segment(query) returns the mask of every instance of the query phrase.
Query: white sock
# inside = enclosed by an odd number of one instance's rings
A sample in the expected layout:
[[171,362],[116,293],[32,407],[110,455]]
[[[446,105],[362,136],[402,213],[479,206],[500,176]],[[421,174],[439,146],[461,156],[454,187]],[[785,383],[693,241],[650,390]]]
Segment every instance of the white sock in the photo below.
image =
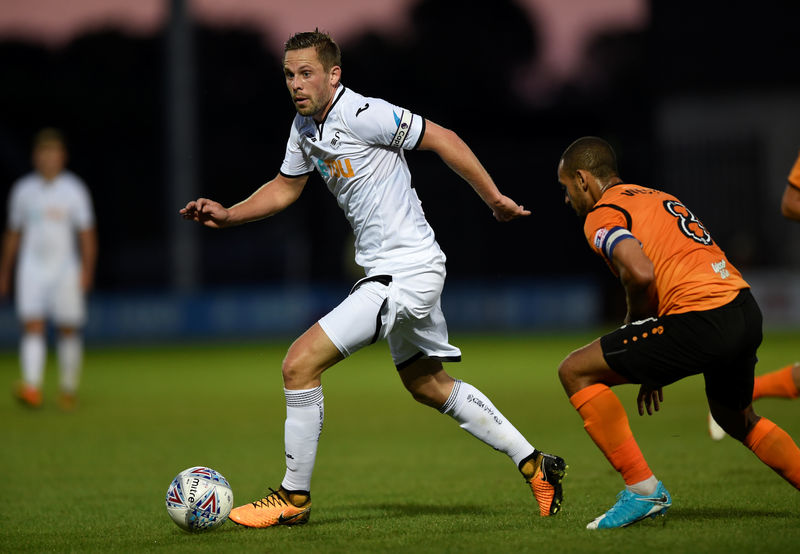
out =
[[20,344],[20,360],[23,380],[26,385],[38,388],[42,386],[44,375],[44,370],[46,358],[46,341],[43,334],[33,333],[25,333],[22,337]]
[[650,496],[655,493],[658,485],[658,480],[653,474],[647,479],[631,485],[626,485],[626,489],[635,494],[646,496]]
[[287,403],[287,415],[285,425],[285,450],[287,471],[281,485],[285,489],[291,491],[310,491],[310,484],[316,456],[319,438],[322,430],[324,415],[324,398],[321,386],[312,389],[302,390],[292,390],[284,389]]
[[474,387],[466,382],[456,380],[452,391],[447,401],[439,411],[454,418],[461,427],[496,450],[506,453],[519,468],[520,461],[534,453],[534,448],[519,432],[492,404],[487,397]]
[[77,390],[80,378],[83,354],[83,340],[80,334],[75,333],[67,335],[63,335],[58,338],[57,349],[60,371],[60,384],[62,392],[74,394]]

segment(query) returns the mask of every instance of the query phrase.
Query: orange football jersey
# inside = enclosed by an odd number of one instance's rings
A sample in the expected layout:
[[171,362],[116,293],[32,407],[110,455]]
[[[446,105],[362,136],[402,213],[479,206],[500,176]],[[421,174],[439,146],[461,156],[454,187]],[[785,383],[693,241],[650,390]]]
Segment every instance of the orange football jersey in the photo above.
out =
[[695,215],[675,197],[662,191],[630,184],[620,184],[608,188],[586,217],[584,231],[586,238],[595,252],[604,257],[613,271],[611,260],[616,241],[630,239],[631,233],[640,243],[644,252],[653,263],[659,304],[659,316],[684,312],[709,310],[723,305],[733,300],[740,290],[749,286]]
[[788,182],[793,186],[798,189],[800,189],[800,154],[799,154],[792,168],[788,177]]

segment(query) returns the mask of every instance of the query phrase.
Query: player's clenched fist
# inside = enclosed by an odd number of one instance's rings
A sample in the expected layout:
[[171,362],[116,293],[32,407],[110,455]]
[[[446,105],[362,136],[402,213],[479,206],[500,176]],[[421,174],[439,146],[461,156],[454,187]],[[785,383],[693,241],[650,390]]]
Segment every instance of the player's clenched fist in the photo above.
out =
[[189,202],[179,213],[184,219],[196,221],[206,226],[214,228],[219,228],[223,227],[228,223],[229,217],[229,211],[219,203],[209,199],[204,198],[200,198]]

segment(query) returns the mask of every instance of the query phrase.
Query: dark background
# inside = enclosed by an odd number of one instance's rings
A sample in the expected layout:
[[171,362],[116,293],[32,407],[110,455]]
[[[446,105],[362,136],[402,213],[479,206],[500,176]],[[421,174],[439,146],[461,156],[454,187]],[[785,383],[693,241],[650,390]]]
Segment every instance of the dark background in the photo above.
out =
[[[771,92],[800,99],[798,2],[651,2],[649,26],[640,32],[603,33],[588,42],[583,72],[538,106],[519,97],[514,86],[520,68],[538,55],[541,32],[512,0],[479,3],[427,0],[413,8],[413,33],[398,41],[370,32],[343,43],[343,83],[365,95],[381,97],[456,131],[474,150],[504,193],[534,211],[528,219],[498,225],[478,197],[431,152],[406,153],[416,187],[439,241],[448,256],[449,279],[487,281],[582,274],[613,283],[603,263],[589,252],[573,212],[565,205],[555,174],[559,155],[573,139],[588,134],[606,137],[617,149],[623,179],[673,191],[696,211],[737,266],[776,267],[794,264],[770,238],[769,225],[761,215],[733,218],[728,176],[712,168],[727,168],[742,185],[736,194],[748,211],[754,203],[769,202],[762,211],[780,220],[776,198],[786,181],[766,182],[764,143],[757,139],[720,142],[701,149],[665,146],[656,128],[660,107],[672,97],[707,98],[730,94],[758,99]],[[101,243],[96,288],[103,291],[174,288],[170,236],[179,207],[171,198],[167,134],[166,35],[136,39],[111,30],[85,35],[56,50],[20,42],[0,42],[0,182],[4,198],[12,182],[30,169],[30,139],[43,126],[58,126],[66,132],[71,156],[70,167],[88,183],[94,199]],[[278,173],[294,112],[282,79],[281,60],[265,50],[263,36],[254,32],[193,25],[197,129],[194,162],[197,192],[230,206]],[[199,258],[196,279],[200,287],[312,281],[353,281],[350,228],[317,174],[297,203],[271,220],[221,232],[198,228]],[[690,160],[699,158],[673,183],[672,159]],[[785,159],[785,175],[794,160]],[[695,174],[706,186],[691,182]]]

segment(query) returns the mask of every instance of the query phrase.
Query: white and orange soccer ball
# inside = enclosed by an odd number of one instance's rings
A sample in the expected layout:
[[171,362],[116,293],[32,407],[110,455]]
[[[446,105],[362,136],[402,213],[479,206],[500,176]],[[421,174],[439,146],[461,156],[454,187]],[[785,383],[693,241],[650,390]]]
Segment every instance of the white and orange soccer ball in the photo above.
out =
[[166,509],[173,521],[181,528],[190,532],[195,532],[211,530],[223,524],[227,518],[233,506],[233,493],[228,481],[218,472],[210,468],[202,466],[195,466],[187,469],[179,473],[172,481],[169,486],[166,497]]

